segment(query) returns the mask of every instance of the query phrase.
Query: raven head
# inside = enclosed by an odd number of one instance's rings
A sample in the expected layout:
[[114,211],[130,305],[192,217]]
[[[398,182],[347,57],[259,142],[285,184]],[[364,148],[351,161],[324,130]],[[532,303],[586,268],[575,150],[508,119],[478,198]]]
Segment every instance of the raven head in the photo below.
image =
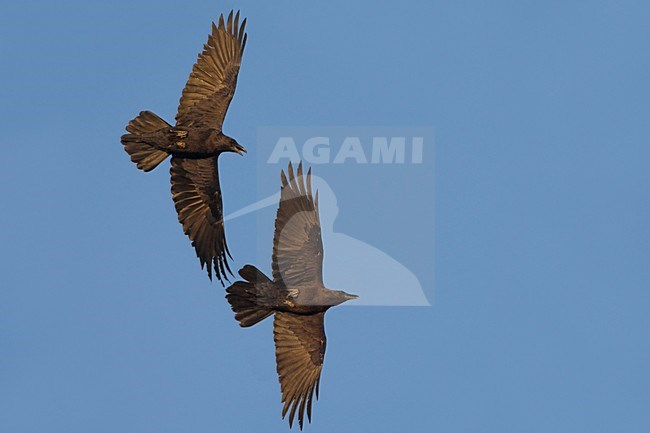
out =
[[247,152],[246,148],[239,144],[234,138],[221,134],[217,132],[215,137],[217,142],[217,150],[220,152],[233,152],[242,155]]
[[326,304],[333,306],[338,305],[350,300],[356,299],[359,297],[356,295],[347,293],[343,291],[337,290],[327,290],[326,300]]
[[229,151],[237,153],[240,155],[242,155],[247,152],[247,149],[243,146],[238,143],[235,139],[231,138],[229,138],[228,143],[228,147],[227,151]]

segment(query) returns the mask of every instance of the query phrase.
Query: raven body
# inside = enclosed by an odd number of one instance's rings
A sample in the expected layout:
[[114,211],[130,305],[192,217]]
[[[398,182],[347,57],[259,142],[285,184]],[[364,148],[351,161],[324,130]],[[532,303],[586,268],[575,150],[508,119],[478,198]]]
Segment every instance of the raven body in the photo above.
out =
[[326,339],[324,327],[324,314],[330,308],[357,297],[342,291],[328,289],[323,284],[322,273],[323,248],[318,209],[318,193],[314,198],[311,188],[311,169],[304,180],[301,163],[295,177],[291,163],[287,170],[288,178],[281,172],[282,186],[280,202],[276,218],[272,262],[273,280],[267,277],[252,265],[246,265],[238,272],[245,281],[238,281],[226,289],[226,296],[241,327],[249,327],[274,314],[274,338],[276,349],[277,370],[281,386],[283,409],[282,413],[283,419],[289,411],[289,422],[291,427],[296,413],[302,430],[305,411],[310,422],[313,393],[318,398],[320,377],[326,348]]
[[230,255],[226,244],[221,191],[219,183],[217,159],[222,152],[243,153],[247,151],[236,140],[222,133],[223,121],[235,91],[239,69],[247,37],[245,30],[246,18],[239,26],[239,12],[233,17],[233,10],[226,20],[220,15],[218,27],[212,22],[212,31],[193,68],[180,100],[175,126],[171,125],[150,111],[143,111],[126,126],[128,133],[122,136],[121,141],[126,151],[138,168],[146,172],[152,170],[171,154],[171,172],[172,194],[180,223],[194,246],[202,268],[207,265],[208,276],[212,279],[213,270],[219,280],[227,279],[230,271],[227,259]]

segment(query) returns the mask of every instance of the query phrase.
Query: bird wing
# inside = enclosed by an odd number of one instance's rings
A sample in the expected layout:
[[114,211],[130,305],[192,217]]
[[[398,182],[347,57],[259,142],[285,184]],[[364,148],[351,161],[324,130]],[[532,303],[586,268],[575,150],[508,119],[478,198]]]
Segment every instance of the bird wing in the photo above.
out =
[[185,233],[191,240],[202,267],[207,264],[207,271],[211,280],[213,268],[218,279],[223,283],[222,278],[228,279],[226,272],[231,274],[226,255],[230,256],[226,242],[223,215],[222,197],[219,182],[217,157],[197,159],[182,158],[174,156],[171,161],[171,174],[172,194],[179,220],[183,227]]
[[310,423],[311,419],[312,398],[315,390],[318,400],[320,378],[326,347],[326,339],[324,327],[324,312],[311,315],[303,315],[286,312],[276,312],[274,320],[274,338],[276,349],[277,370],[281,387],[283,407],[282,415],[283,419],[290,408],[289,422],[291,427],[297,410],[300,428],[302,429],[305,409]]
[[201,127],[217,127],[220,131],[228,108],[234,94],[239,70],[247,36],[244,32],[246,21],[245,18],[239,27],[239,10],[233,20],[233,11],[231,11],[225,25],[223,14],[219,17],[219,27],[212,23],[212,32],[208,37],[208,41],[204,46],[204,50],[200,53],[181,96],[176,119],[178,125]]
[[315,289],[323,285],[322,276],[323,246],[322,242],[318,208],[318,193],[314,199],[311,188],[311,168],[307,174],[306,181],[302,171],[302,162],[299,166],[295,176],[290,162],[287,170],[288,178],[282,170],[281,175],[282,185],[280,201],[275,222],[275,227],[272,266],[274,280],[284,288],[292,288]]

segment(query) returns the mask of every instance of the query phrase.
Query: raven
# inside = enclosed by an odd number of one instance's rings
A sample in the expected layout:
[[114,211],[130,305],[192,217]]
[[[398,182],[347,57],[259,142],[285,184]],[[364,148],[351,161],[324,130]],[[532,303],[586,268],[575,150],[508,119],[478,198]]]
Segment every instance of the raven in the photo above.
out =
[[212,32],[198,57],[182,94],[176,117],[176,125],[172,126],[151,111],[143,111],[126,126],[128,133],[121,137],[121,142],[137,168],[147,172],[153,169],[171,154],[171,190],[179,221],[195,249],[202,268],[207,265],[208,276],[212,280],[213,271],[221,282],[231,274],[227,258],[231,258],[226,242],[223,219],[222,198],[218,174],[218,156],[224,152],[235,152],[241,155],[247,150],[235,140],[222,132],[223,121],[235,91],[238,73],[247,38],[245,31],[246,19],[239,25],[239,10],[233,18],[232,10],[225,23],[223,13],[219,18],[219,25],[212,24]]
[[245,265],[238,273],[246,281],[237,281],[226,289],[226,297],[241,327],[249,327],[274,314],[274,335],[277,369],[281,386],[284,418],[289,410],[289,423],[292,427],[296,411],[302,430],[305,408],[310,423],[313,393],[318,398],[320,377],[325,353],[326,341],[324,326],[324,314],[331,307],[358,297],[342,291],[328,289],[324,286],[322,276],[323,246],[321,236],[318,205],[318,194],[312,195],[310,168],[305,181],[301,162],[295,176],[290,162],[286,174],[281,172],[282,189],[275,225],[272,265],[273,281],[252,265]]

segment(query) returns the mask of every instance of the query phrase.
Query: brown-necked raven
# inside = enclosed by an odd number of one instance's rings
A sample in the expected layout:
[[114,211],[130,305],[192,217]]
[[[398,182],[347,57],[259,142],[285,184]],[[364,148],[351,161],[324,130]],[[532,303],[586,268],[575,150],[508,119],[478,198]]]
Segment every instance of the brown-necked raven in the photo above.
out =
[[276,349],[277,370],[281,386],[284,418],[289,410],[289,423],[291,427],[297,411],[301,430],[306,409],[310,423],[313,393],[318,398],[320,376],[326,347],[326,339],[324,327],[324,314],[331,307],[358,297],[341,291],[327,289],[323,284],[322,273],[323,250],[318,207],[318,192],[314,198],[311,187],[311,168],[307,174],[305,183],[301,162],[295,176],[290,162],[287,172],[289,178],[281,171],[282,186],[280,202],[276,218],[272,262],[273,281],[252,265],[245,265],[238,273],[246,281],[238,281],[226,289],[226,297],[242,327],[250,327],[274,313],[274,338]]
[[228,279],[227,271],[231,273],[226,255],[230,256],[226,242],[223,218],[222,199],[218,174],[218,157],[223,152],[245,153],[246,149],[221,131],[226,113],[235,91],[238,73],[247,37],[245,30],[246,19],[239,25],[239,11],[234,17],[231,10],[226,22],[220,15],[218,27],[212,22],[212,32],[198,57],[182,94],[176,117],[176,125],[172,126],[150,111],[143,111],[127,125],[126,129],[129,133],[122,136],[121,141],[134,164],[145,172],[152,170],[171,154],[171,174],[172,194],[179,220],[194,246],[202,268],[207,265],[208,276],[212,279],[213,270],[219,280]]

